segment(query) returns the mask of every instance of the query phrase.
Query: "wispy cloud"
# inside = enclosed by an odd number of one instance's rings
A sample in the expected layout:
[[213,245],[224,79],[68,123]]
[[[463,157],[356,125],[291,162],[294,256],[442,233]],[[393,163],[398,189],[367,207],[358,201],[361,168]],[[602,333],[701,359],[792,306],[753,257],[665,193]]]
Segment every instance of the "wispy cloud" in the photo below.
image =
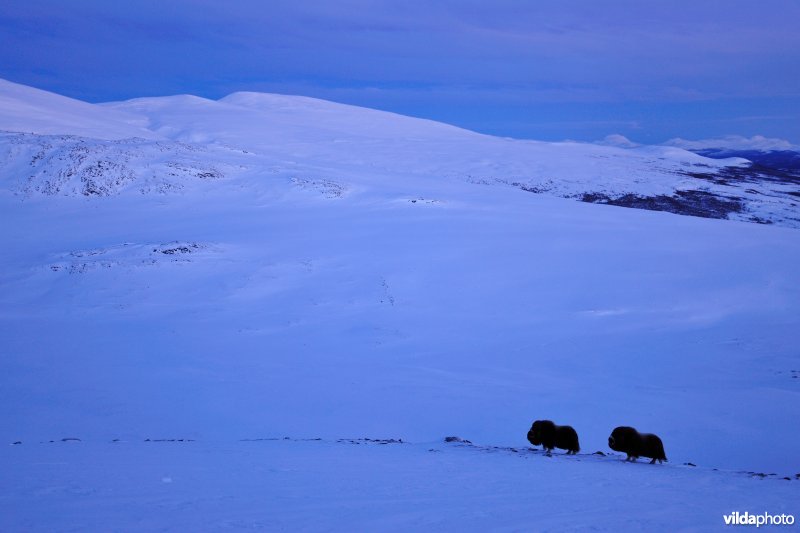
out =
[[781,150],[789,150],[800,151],[800,146],[795,145],[784,139],[770,138],[758,135],[749,138],[735,135],[723,136],[725,137],[697,140],[687,140],[679,138],[672,139],[662,144],[693,150],[712,149],[747,150],[762,150],[766,151]]

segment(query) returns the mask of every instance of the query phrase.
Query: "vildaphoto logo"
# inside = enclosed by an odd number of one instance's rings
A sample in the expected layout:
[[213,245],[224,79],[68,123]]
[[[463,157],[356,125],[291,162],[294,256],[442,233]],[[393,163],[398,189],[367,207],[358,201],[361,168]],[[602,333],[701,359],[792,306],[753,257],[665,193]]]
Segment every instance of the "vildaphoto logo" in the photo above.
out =
[[759,514],[751,514],[748,512],[741,513],[737,511],[723,516],[724,521],[726,525],[746,525],[758,527],[768,525],[793,525],[795,521],[794,516],[789,514],[771,515],[767,513]]

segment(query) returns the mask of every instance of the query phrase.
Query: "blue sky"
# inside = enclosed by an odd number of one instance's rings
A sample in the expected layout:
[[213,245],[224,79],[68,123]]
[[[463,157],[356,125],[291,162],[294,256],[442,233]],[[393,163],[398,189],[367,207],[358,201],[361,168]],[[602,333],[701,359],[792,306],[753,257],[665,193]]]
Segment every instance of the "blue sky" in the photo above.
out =
[[218,98],[235,91],[248,90],[307,95],[445,121],[485,133],[546,140],[597,140],[616,132],[643,143],[660,142],[676,136],[693,139],[732,135],[779,137],[800,145],[800,2],[793,0],[634,0],[483,1],[415,0],[398,1],[142,0],[5,0],[0,15],[0,77],[93,102],[182,93]]

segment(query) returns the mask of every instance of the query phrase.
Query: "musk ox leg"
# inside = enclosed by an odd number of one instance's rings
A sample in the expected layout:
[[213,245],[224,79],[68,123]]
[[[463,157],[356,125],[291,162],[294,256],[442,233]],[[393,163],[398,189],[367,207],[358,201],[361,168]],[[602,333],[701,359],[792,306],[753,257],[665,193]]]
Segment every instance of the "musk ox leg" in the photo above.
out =
[[656,459],[654,457],[650,462],[649,464],[654,464],[656,463]]

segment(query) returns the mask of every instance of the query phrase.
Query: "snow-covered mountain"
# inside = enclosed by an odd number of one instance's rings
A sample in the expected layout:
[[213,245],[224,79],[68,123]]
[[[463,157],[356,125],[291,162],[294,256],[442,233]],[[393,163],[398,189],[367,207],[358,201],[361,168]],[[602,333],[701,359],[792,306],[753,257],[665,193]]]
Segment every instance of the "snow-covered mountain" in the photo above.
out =
[[159,137],[146,128],[146,124],[142,117],[127,114],[52,93],[0,79],[0,130],[38,134],[68,134],[109,140],[136,137],[151,139]]
[[[5,82],[0,87],[0,333],[0,438],[9,444],[0,454],[5,490],[0,495],[0,530],[406,529],[707,529],[721,526],[728,512],[796,512],[800,469],[800,362],[796,332],[800,330],[800,243],[791,183],[756,177],[752,164],[741,158],[713,159],[676,147],[622,147],[500,139],[420,119],[300,97],[240,93],[215,101],[184,95],[93,105]],[[629,464],[607,447],[609,431],[623,424],[661,435],[669,462],[663,465]],[[583,452],[568,457],[532,451],[525,437],[532,420],[548,418],[577,428]],[[591,202],[646,207],[626,209]]]
[[[147,98],[97,106],[4,82],[5,97],[0,108],[0,129],[10,131],[0,136],[0,157],[7,171],[0,177],[8,189],[21,193],[104,195],[130,190],[138,192],[180,190],[196,177],[235,177],[246,171],[301,174],[336,183],[344,169],[360,175],[363,169],[404,176],[465,181],[482,186],[512,187],[528,193],[545,194],[591,202],[701,216],[800,226],[797,210],[798,178],[793,172],[776,175],[739,157],[719,158],[719,153],[697,155],[676,147],[637,147],[633,149],[577,143],[547,143],[490,137],[431,121],[303,97],[241,92],[216,101],[190,96]],[[85,109],[86,118],[75,119]],[[34,118],[25,124],[26,113]]]

